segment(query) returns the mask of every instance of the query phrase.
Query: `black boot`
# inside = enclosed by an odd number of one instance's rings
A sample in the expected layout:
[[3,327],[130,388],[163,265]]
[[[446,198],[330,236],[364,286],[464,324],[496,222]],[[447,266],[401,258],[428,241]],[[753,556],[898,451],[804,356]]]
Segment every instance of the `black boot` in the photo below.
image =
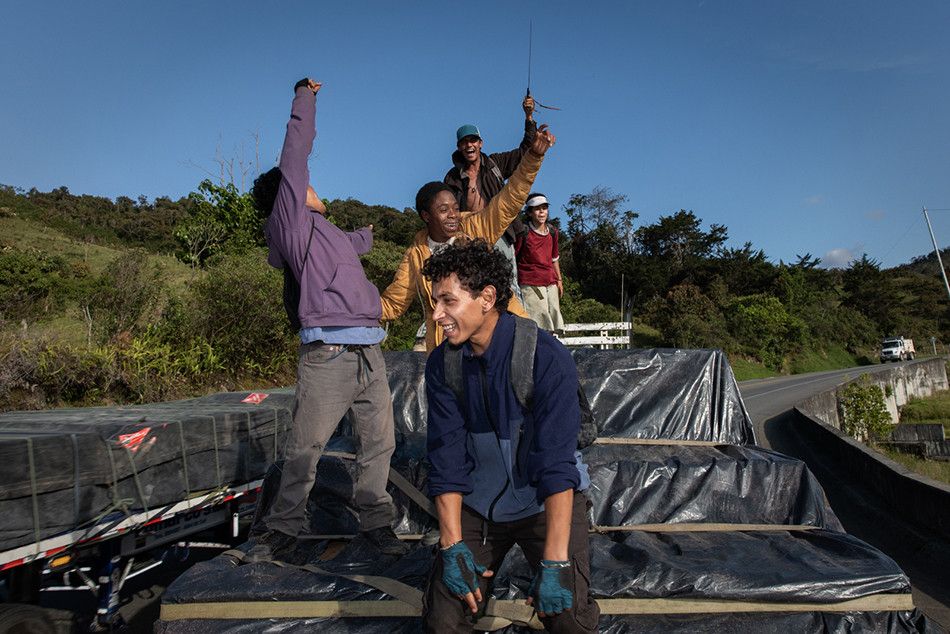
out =
[[400,556],[406,554],[410,548],[408,544],[398,539],[391,527],[385,526],[365,531],[361,531],[360,535],[372,544],[383,554]]

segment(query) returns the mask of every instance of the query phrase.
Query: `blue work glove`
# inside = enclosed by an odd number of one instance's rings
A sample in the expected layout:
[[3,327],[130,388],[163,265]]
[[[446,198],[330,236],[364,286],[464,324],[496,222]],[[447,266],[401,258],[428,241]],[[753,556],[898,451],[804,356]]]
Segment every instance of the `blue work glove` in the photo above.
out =
[[572,572],[571,563],[567,561],[542,560],[541,565],[533,581],[529,591],[530,601],[538,613],[545,615],[553,615],[571,609],[573,604],[573,595],[571,589]]
[[470,549],[464,542],[461,541],[441,551],[443,566],[442,581],[454,595],[465,595],[470,592],[475,593],[479,591],[478,576],[487,571],[486,567],[477,564]]

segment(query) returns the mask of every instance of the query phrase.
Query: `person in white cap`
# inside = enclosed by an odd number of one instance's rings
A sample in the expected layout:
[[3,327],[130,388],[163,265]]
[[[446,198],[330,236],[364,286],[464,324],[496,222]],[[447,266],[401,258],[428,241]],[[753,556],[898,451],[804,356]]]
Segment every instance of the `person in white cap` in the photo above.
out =
[[518,281],[524,296],[524,306],[530,317],[543,329],[554,332],[562,330],[564,325],[560,309],[560,298],[563,294],[563,280],[559,264],[558,232],[555,227],[548,225],[549,203],[545,195],[536,192],[529,194],[525,206],[525,212],[529,230],[515,242],[518,266]]

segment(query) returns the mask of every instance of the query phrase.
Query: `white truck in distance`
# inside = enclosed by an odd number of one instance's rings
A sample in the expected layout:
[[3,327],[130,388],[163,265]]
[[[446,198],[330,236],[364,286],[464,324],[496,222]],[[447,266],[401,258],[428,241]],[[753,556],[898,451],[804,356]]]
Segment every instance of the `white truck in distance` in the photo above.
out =
[[912,339],[900,337],[885,338],[881,343],[880,360],[883,363],[889,361],[913,360],[915,355],[915,347]]

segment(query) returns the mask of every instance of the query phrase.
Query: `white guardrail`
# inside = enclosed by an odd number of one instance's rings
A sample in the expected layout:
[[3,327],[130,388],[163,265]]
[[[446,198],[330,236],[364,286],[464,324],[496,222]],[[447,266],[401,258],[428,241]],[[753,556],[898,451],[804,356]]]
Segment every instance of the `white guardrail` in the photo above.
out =
[[[568,347],[594,346],[601,349],[618,348],[630,348],[632,322],[623,322],[577,323],[565,324],[561,332],[555,335],[561,343]],[[574,335],[570,333],[598,333],[596,334],[584,334]]]

